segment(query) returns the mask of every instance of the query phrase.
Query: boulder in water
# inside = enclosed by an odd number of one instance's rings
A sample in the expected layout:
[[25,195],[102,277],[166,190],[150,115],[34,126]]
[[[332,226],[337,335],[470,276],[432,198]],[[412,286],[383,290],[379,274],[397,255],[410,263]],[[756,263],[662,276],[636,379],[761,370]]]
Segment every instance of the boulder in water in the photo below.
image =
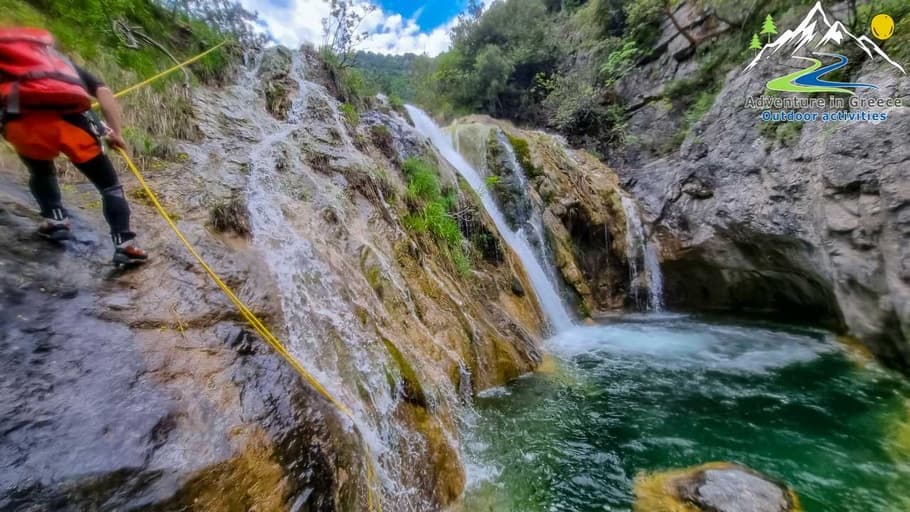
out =
[[640,476],[635,481],[635,512],[793,512],[801,510],[796,494],[785,485],[746,467],[730,463],[716,462],[690,468]]

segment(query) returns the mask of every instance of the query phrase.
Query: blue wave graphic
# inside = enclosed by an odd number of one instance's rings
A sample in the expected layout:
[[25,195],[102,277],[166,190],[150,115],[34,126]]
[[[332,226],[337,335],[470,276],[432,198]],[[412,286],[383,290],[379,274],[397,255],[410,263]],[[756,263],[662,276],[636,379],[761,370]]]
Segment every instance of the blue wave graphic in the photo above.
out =
[[847,65],[849,61],[846,56],[838,54],[815,52],[815,55],[839,58],[838,62],[823,67],[793,80],[794,84],[807,87],[822,87],[845,88],[857,89],[861,88],[878,89],[876,85],[871,84],[836,82],[822,80],[821,77],[842,68]]

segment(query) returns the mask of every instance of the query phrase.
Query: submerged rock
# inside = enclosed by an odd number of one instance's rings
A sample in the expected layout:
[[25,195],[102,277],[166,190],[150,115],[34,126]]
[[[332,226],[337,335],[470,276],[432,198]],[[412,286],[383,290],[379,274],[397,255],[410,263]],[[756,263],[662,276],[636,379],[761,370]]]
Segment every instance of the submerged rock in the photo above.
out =
[[801,510],[795,493],[784,485],[743,466],[727,463],[711,463],[691,468],[640,476],[635,481],[635,512],[796,512]]

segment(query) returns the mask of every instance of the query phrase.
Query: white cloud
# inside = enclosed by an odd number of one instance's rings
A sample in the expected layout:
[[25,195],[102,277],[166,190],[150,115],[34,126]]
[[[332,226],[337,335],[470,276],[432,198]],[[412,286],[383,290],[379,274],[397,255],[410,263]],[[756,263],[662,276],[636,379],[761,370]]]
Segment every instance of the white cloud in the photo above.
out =
[[[401,14],[385,12],[378,8],[366,15],[359,30],[370,32],[370,36],[360,45],[360,49],[386,54],[425,53],[431,56],[435,56],[447,50],[451,43],[449,32],[456,20],[454,19],[428,33],[423,31],[416,21],[416,16],[411,19],[404,19]],[[307,42],[319,45],[322,41],[322,19],[328,17],[330,9],[328,3],[323,0],[286,0],[285,5],[276,5],[267,0],[241,0],[242,5],[257,12],[277,41],[289,47],[296,47]],[[360,2],[359,6],[365,6],[366,2]]]

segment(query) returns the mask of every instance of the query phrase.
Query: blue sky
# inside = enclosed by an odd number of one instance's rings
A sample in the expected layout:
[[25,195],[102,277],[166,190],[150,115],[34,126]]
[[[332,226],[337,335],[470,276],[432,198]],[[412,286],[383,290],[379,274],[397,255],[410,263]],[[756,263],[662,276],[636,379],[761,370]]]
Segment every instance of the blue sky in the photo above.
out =
[[459,14],[466,6],[466,2],[461,0],[452,2],[430,1],[423,3],[411,0],[383,0],[376,3],[386,12],[401,14],[406,19],[412,19],[416,16],[416,22],[425,31],[430,31],[444,25]]
[[[388,54],[416,53],[434,56],[446,50],[450,45],[449,33],[458,15],[467,6],[467,0],[440,1],[436,0],[419,1],[407,0],[376,0],[377,8],[366,16],[360,28],[370,33],[370,37],[361,44],[361,49]],[[271,34],[282,44],[293,47],[309,42],[318,45],[322,39],[322,29],[321,20],[330,14],[327,0],[240,0],[246,8],[257,11]],[[352,0],[360,9],[367,5],[368,0]],[[484,0],[487,6],[493,0]]]

